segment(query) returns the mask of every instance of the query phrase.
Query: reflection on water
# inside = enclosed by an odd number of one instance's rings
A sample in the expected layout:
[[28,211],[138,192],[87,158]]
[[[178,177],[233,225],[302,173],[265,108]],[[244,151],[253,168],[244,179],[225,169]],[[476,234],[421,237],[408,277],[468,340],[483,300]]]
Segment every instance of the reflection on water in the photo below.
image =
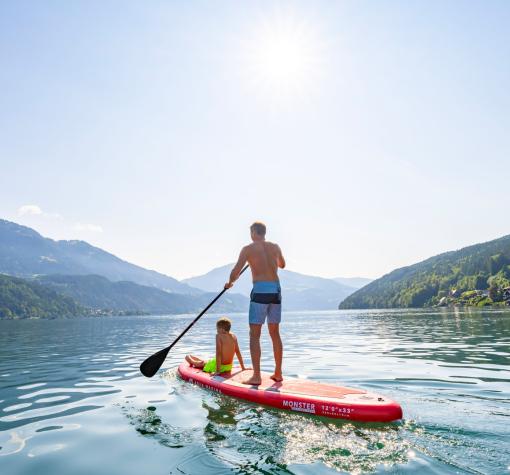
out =
[[191,430],[173,426],[168,422],[163,422],[162,417],[157,414],[157,410],[155,406],[149,406],[144,409],[135,408],[131,407],[124,407],[126,415],[137,432],[144,436],[148,436],[155,439],[161,444],[167,447],[177,448],[189,445],[194,439],[194,434],[198,431],[195,429]]
[[409,445],[398,436],[398,425],[383,425],[355,424],[346,422],[322,420],[290,413],[286,413],[234,402],[223,396],[215,396],[217,400],[203,406],[208,412],[208,423],[205,427],[204,431],[209,451],[219,458],[235,466],[250,467],[261,471],[268,470],[277,462],[281,467],[293,464],[310,464],[319,461],[328,466],[346,471],[362,470],[367,471],[374,470],[377,465],[387,463],[392,464],[405,462],[409,454]]
[[207,453],[226,465],[235,467],[239,473],[272,473],[275,466],[283,473],[293,473],[285,467],[294,464],[312,464],[319,461],[326,466],[345,471],[373,471],[378,465],[402,463],[415,456],[408,443],[399,436],[400,424],[365,424],[316,418],[264,408],[230,398],[222,395],[203,393],[200,388],[192,386],[180,393],[199,392],[202,400],[201,406],[206,412],[204,424],[199,428],[178,427],[166,422],[155,406],[137,409],[130,404],[123,406],[126,416],[140,434],[164,446],[176,448],[192,444],[198,446],[192,463],[187,459],[177,466],[179,473],[198,473],[197,461],[207,454],[198,447],[205,446]]
[[[385,394],[403,404],[405,420],[395,424],[367,424],[327,420],[265,408],[206,391],[178,380],[175,369],[187,351],[209,356],[214,350],[214,316],[205,317],[171,353],[165,366],[170,369],[149,380],[141,377],[137,366],[147,356],[168,344],[190,320],[190,316],[172,317],[128,317],[77,320],[0,322],[0,473],[19,474],[44,473],[61,474],[210,473],[445,473],[507,473],[510,460],[507,454],[510,407],[510,311],[448,310],[432,311],[347,311],[285,314],[283,328],[286,374],[363,388]],[[234,329],[247,358],[246,315],[234,316]],[[270,344],[265,333],[263,343],[263,369],[272,370]]]

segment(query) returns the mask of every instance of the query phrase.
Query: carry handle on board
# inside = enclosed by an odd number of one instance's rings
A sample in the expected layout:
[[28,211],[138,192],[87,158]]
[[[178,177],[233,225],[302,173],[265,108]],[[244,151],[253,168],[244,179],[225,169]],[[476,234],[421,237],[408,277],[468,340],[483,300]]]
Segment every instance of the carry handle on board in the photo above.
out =
[[[165,360],[169,352],[173,347],[188,331],[207,311],[228,289],[224,288],[207,306],[184,330],[173,342],[171,345],[155,353],[146,359],[140,366],[140,370],[143,375],[147,377],[151,377],[155,375]],[[246,265],[240,272],[238,277],[250,266]]]

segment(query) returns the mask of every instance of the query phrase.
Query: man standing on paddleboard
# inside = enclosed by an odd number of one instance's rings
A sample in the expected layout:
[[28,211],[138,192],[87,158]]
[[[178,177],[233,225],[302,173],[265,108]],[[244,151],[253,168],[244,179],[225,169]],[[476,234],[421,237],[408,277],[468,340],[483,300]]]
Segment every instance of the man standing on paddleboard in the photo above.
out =
[[253,287],[251,294],[249,313],[250,339],[250,350],[253,368],[253,375],[248,379],[243,381],[244,384],[253,385],[261,384],[260,361],[261,357],[260,339],[262,326],[267,318],[269,333],[272,339],[275,362],[275,372],[270,378],[277,382],[282,381],[282,367],[283,347],[279,331],[279,326],[281,319],[281,289],[278,276],[278,268],[285,268],[285,262],[280,248],[277,244],[265,241],[266,227],[262,222],[255,222],[250,227],[252,243],[242,248],[238,261],[231,272],[229,282],[225,283],[225,288],[231,288],[239,276],[246,262],[249,264],[252,273]]

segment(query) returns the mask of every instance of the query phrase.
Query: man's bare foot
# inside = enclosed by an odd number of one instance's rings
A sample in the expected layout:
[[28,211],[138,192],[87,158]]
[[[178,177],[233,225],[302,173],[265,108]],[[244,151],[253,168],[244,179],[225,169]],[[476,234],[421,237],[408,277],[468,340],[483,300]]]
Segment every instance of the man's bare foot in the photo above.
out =
[[274,380],[276,382],[282,382],[283,380],[283,378],[281,374],[277,374],[275,373],[270,376],[270,379]]
[[251,385],[255,385],[257,386],[261,384],[261,377],[255,377],[255,375],[252,375],[249,379],[245,380],[242,381],[242,384]]

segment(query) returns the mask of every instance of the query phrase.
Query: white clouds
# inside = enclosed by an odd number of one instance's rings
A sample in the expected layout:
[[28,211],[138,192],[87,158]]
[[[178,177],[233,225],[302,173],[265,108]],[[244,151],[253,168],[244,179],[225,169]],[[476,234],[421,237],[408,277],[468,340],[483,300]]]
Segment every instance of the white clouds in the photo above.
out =
[[46,218],[57,219],[62,219],[62,216],[58,213],[51,213],[43,211],[41,207],[35,204],[26,204],[18,208],[17,213],[18,217],[29,216],[38,216]]
[[103,228],[99,225],[88,223],[83,223],[77,222],[73,227],[74,230],[79,231],[83,231],[97,233],[101,233],[103,232]]
[[33,215],[43,215],[42,209],[37,205],[29,204],[28,205],[24,205],[18,208],[17,212],[18,216]]
[[[22,221],[26,221],[28,225],[32,225],[32,223],[36,221],[41,226],[45,227],[50,226],[52,230],[58,229],[59,234],[58,238],[61,238],[61,235],[67,235],[71,232],[70,238],[74,239],[76,233],[93,233],[98,234],[103,233],[103,228],[99,225],[91,223],[76,222],[72,223],[72,221],[66,220],[58,213],[52,213],[44,211],[39,205],[33,204],[27,204],[20,206],[17,210],[17,215]],[[59,223],[55,222],[57,219]]]

